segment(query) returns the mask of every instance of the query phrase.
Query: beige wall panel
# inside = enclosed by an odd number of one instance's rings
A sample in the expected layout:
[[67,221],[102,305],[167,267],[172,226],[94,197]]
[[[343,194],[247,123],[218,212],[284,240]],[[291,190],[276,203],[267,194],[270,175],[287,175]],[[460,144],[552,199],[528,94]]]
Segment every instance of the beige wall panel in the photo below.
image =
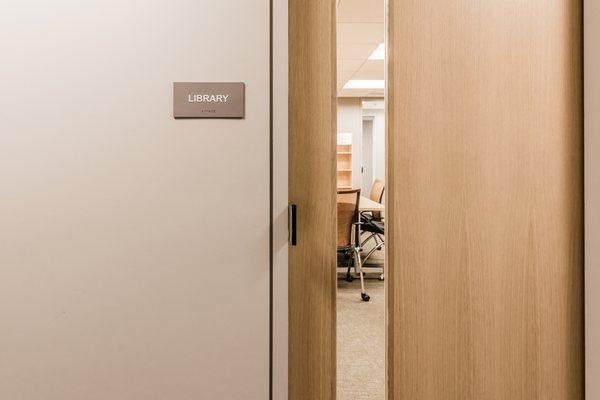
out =
[[[130,400],[267,399],[269,383],[269,1],[219,0],[117,0],[26,0],[0,3],[0,244],[0,398],[16,400]],[[246,82],[246,117],[242,120],[174,120],[172,116],[172,85],[174,81]]]
[[389,2],[388,126],[387,211],[388,300],[390,309],[388,332],[388,378],[390,399],[433,400],[580,400],[583,392],[582,301],[582,161],[581,4],[576,0],[528,1],[457,1],[409,0]]
[[289,248],[289,275],[290,279],[289,296],[289,399],[294,400],[316,399],[323,400],[335,400],[336,382],[335,305],[336,287],[335,264],[336,222],[335,139],[336,125],[335,0],[312,1],[290,1],[289,40],[289,94],[290,164],[289,197],[298,207],[298,245]]

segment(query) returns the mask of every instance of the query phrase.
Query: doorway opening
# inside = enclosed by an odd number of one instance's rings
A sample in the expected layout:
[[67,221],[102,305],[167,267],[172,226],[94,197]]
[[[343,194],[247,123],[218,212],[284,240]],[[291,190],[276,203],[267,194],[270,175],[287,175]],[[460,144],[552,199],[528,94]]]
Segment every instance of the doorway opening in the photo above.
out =
[[381,400],[385,398],[385,212],[385,92],[385,0],[339,0],[337,4],[337,137],[336,141],[337,217],[337,400],[361,399]]

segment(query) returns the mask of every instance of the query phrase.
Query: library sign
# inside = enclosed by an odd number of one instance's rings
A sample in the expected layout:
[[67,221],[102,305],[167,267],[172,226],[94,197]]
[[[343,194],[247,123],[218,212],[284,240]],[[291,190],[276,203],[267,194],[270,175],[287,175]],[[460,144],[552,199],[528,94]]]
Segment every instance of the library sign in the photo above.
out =
[[174,118],[244,118],[245,114],[245,83],[212,83],[190,82],[175,82],[173,85],[173,112]]

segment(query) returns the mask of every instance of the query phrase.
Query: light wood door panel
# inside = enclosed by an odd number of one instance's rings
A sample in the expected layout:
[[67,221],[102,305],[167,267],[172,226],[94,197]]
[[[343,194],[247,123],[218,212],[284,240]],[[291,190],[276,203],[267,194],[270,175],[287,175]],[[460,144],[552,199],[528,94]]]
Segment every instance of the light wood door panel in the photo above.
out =
[[335,315],[336,277],[335,273],[336,257],[336,175],[336,117],[335,0],[311,1],[289,1],[289,76],[290,82],[289,93],[290,161],[289,200],[297,205],[297,246],[291,246],[289,256],[289,400],[303,400],[308,399],[335,400],[336,384],[336,319]]
[[583,396],[582,307],[582,171],[581,4],[576,0],[478,1],[390,0],[388,20],[387,254],[388,260],[388,399],[435,400],[504,399],[517,400],[577,400]]

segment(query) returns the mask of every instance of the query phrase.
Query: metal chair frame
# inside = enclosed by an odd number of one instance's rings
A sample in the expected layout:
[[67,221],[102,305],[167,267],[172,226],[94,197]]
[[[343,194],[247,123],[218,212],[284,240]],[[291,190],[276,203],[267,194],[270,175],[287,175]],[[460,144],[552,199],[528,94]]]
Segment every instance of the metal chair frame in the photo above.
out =
[[[385,244],[385,239],[383,238],[381,233],[374,232],[370,232],[369,236],[361,242],[361,248],[364,247],[372,238],[375,242],[375,246],[362,258],[363,263],[367,261],[371,257],[375,251],[380,251]],[[361,214],[361,220],[365,220],[370,221],[374,220],[373,215],[370,216],[363,212]],[[385,190],[384,186],[383,189],[379,195],[379,198],[375,199],[371,199],[380,203],[382,202]],[[384,280],[384,272],[379,277],[380,280]],[[374,196],[372,192],[371,197]],[[362,238],[362,232],[361,235]]]
[[355,215],[356,221],[352,223],[351,228],[354,232],[350,231],[351,237],[355,238],[350,240],[350,244],[346,246],[337,247],[337,252],[342,253],[349,258],[348,264],[347,279],[349,282],[351,276],[350,272],[353,264],[356,273],[359,275],[361,283],[361,297],[363,301],[369,301],[370,297],[366,292],[364,282],[363,261],[361,257],[362,248],[360,238],[360,225],[364,224],[360,220],[360,214],[358,211],[358,204],[360,197],[360,190],[338,190],[338,194],[347,194],[356,193],[356,208]]

